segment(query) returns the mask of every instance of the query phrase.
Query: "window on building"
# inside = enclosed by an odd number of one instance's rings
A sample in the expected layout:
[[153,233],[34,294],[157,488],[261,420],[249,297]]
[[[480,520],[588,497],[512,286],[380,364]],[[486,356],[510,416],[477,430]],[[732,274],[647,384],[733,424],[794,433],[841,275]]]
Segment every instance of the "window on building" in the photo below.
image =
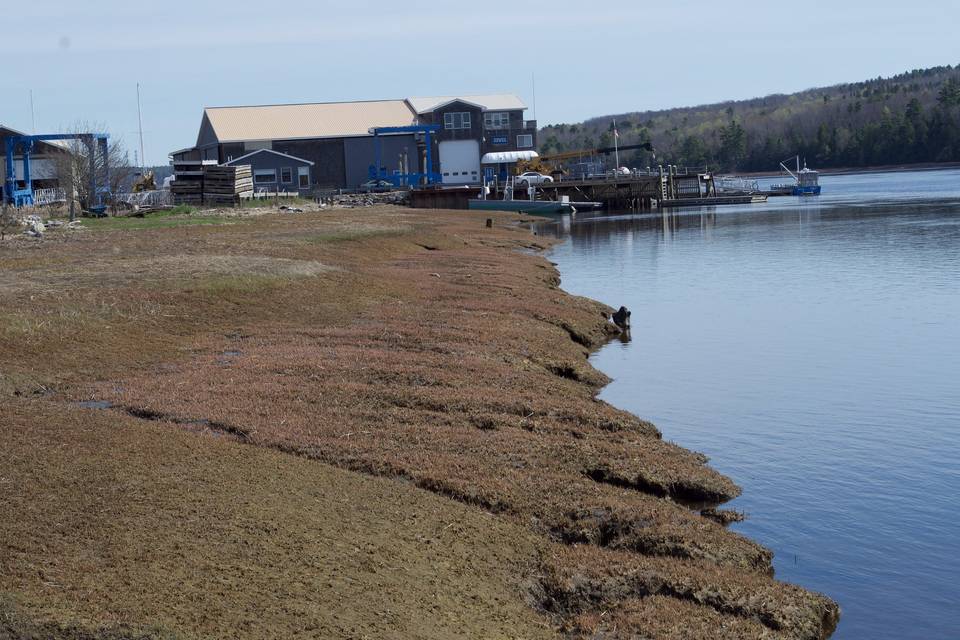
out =
[[292,184],[293,180],[293,175],[292,168],[289,167],[285,167],[280,169],[281,182],[285,184]]
[[263,184],[276,183],[276,169],[258,169],[254,171],[254,182],[257,184]]
[[533,147],[533,138],[532,134],[523,134],[517,136],[517,148],[529,148]]
[[450,112],[444,114],[444,128],[448,130],[461,129],[471,129],[471,116],[470,112]]
[[300,189],[308,189],[310,186],[310,180],[309,167],[298,167],[298,185]]
[[493,130],[497,130],[508,129],[510,126],[509,112],[489,112],[484,114],[484,124],[486,129]]

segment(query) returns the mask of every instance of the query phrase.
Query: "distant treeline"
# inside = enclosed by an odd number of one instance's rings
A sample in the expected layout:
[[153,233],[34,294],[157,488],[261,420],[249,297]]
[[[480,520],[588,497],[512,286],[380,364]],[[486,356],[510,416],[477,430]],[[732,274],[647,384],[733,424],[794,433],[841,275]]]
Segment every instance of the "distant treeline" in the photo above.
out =
[[622,166],[641,167],[659,164],[705,166],[726,171],[755,171],[774,170],[782,160],[800,153],[812,168],[849,167],[895,164],[960,161],[960,64],[907,72],[893,77],[741,101],[659,111],[638,112],[594,118],[579,124],[559,124],[542,127],[539,136],[541,153],[613,146],[613,122],[616,118],[620,146],[651,141],[655,152],[639,151],[620,156]]

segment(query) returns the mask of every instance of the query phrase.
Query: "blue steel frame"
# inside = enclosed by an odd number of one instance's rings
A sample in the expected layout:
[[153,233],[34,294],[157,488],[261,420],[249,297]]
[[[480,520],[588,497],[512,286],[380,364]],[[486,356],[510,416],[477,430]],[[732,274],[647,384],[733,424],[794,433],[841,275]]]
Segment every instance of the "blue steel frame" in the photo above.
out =
[[[371,179],[377,179],[391,182],[395,186],[405,186],[420,185],[424,179],[426,184],[435,184],[441,182],[440,174],[432,171],[432,144],[431,135],[440,131],[440,125],[412,125],[406,126],[374,127],[368,130],[374,135],[375,164],[369,166],[369,175]],[[380,135],[393,133],[423,133],[426,152],[426,165],[427,171],[401,174],[397,172],[389,174],[382,167],[382,153]]]
[[[39,141],[49,141],[78,139],[85,142],[89,150],[90,172],[90,193],[95,202],[88,203],[88,209],[95,213],[102,213],[106,208],[105,196],[110,196],[108,143],[109,135],[105,133],[80,133],[78,134],[47,134],[10,136],[6,138],[6,182],[4,188],[4,201],[16,207],[28,206],[34,204],[31,168],[31,155],[35,143]],[[23,176],[24,188],[18,190],[14,159],[15,151],[19,145],[23,159]],[[98,151],[102,154],[104,170],[104,185],[97,187],[96,164],[96,155]]]

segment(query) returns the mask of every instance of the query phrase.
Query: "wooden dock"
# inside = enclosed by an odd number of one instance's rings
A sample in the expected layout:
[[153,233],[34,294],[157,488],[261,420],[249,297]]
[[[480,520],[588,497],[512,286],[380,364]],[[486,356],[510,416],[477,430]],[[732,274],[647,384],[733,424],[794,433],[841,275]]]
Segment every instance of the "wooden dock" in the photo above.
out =
[[[666,167],[653,171],[570,180],[560,179],[537,186],[536,200],[560,201],[566,196],[570,202],[599,202],[606,210],[633,211],[649,211],[656,207],[701,206],[750,203],[756,201],[755,194],[718,191],[713,174],[674,167]],[[480,187],[475,185],[467,186],[433,185],[414,188],[411,194],[411,205],[420,208],[441,208],[466,209],[470,199],[479,197]],[[489,199],[502,198],[504,185],[493,183]],[[526,192],[518,188],[514,194],[517,199],[526,198]]]

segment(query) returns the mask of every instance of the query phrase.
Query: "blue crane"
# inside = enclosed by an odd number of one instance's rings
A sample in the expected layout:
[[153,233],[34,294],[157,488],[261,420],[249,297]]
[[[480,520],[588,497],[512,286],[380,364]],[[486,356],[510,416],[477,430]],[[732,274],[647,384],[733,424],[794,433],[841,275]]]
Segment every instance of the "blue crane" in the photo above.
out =
[[[424,181],[429,185],[441,182],[441,175],[432,170],[432,146],[431,135],[440,131],[440,125],[412,125],[410,126],[397,126],[375,127],[368,130],[374,135],[374,142],[375,164],[371,165],[369,173],[371,179],[390,181],[394,186],[417,185]],[[389,175],[382,167],[382,153],[380,135],[396,133],[406,133],[423,134],[425,147],[426,157],[424,172],[393,173]]]
[[[109,182],[109,164],[108,143],[109,135],[105,133],[17,135],[9,136],[5,139],[6,147],[6,182],[4,186],[4,201],[16,207],[27,206],[34,204],[34,197],[31,169],[31,154],[37,141],[80,140],[87,145],[90,167],[90,200],[87,209],[95,213],[103,213],[106,208],[106,202],[110,193]],[[19,146],[23,160],[23,177],[18,179],[13,156]],[[97,163],[97,154],[102,156],[102,186],[98,186]],[[24,182],[22,189],[18,187],[18,181]]]

